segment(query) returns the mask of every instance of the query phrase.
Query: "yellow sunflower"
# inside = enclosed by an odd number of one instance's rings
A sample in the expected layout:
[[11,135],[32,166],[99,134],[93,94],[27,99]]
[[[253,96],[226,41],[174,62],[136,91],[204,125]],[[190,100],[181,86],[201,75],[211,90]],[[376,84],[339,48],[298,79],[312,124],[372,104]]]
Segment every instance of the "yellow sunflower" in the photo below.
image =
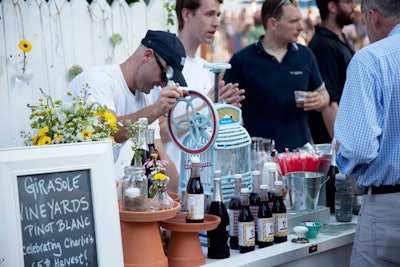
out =
[[105,120],[111,123],[116,123],[117,120],[116,119],[115,115],[113,113],[106,111],[105,111],[102,115]]
[[35,135],[32,140],[32,145],[37,145],[37,143],[40,137],[39,135]]
[[46,135],[49,131],[49,127],[47,126],[43,127],[39,132],[39,136],[43,136]]
[[167,178],[167,176],[165,174],[161,173],[156,173],[153,178],[155,180],[166,180]]
[[92,131],[84,130],[86,131],[82,131],[81,133],[83,138],[86,139],[93,137],[92,136]]
[[47,136],[44,136],[40,137],[40,138],[37,143],[39,145],[47,145],[51,143],[51,138]]
[[20,41],[18,45],[19,45],[19,47],[22,51],[26,53],[30,52],[32,48],[32,44],[27,40],[24,39]]

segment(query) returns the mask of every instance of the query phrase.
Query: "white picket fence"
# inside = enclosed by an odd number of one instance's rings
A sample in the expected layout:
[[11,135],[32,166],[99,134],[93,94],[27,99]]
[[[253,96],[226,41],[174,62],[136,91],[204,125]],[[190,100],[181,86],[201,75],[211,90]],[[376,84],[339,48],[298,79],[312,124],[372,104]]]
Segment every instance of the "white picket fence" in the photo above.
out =
[[[129,5],[123,0],[115,0],[111,6],[104,0],[95,0],[89,5],[86,0],[51,0],[47,2],[43,0],[3,0],[0,4],[0,120],[0,148],[20,146],[24,144],[20,134],[20,130],[30,130],[29,121],[30,110],[26,104],[37,104],[40,96],[39,87],[56,99],[60,99],[66,91],[67,85],[70,80],[68,73],[72,65],[79,65],[84,69],[90,66],[109,63],[120,63],[128,57],[136,48],[148,29],[176,31],[176,26],[167,27],[166,22],[167,13],[163,5],[168,0],[153,0],[147,5],[142,1]],[[17,74],[22,70],[24,54],[17,44],[24,38],[32,44],[32,50],[26,54],[27,73],[31,72],[32,76],[31,81],[25,81],[17,78]],[[110,38],[113,34],[120,34],[122,38],[122,43],[113,47]]]

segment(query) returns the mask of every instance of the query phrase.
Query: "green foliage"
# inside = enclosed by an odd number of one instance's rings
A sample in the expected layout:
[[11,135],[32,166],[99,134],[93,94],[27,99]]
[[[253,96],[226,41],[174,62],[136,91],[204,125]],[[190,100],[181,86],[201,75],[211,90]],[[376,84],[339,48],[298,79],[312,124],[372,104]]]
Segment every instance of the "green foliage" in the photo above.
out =
[[169,26],[173,26],[174,24],[174,18],[175,6],[174,1],[169,1],[164,4],[164,8],[166,9],[167,13],[167,18],[166,23],[168,32],[170,32]]

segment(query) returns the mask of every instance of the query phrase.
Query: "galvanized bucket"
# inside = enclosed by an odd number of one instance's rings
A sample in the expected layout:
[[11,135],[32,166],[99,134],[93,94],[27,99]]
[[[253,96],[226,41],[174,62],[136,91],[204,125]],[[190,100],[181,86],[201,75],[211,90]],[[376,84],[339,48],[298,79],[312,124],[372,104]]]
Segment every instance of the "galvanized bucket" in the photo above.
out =
[[325,174],[317,172],[293,172],[286,174],[286,176],[288,183],[289,199],[291,206],[291,210],[301,211],[316,210],[318,206],[319,197],[321,186],[326,183],[327,179]]
[[[328,171],[330,167],[332,160],[332,145],[329,143],[326,143],[322,144],[317,144],[313,145],[313,147],[321,156],[321,160],[318,168],[318,172],[326,174]],[[318,206],[326,206],[326,191],[325,184],[321,186],[321,187]]]
[[323,173],[327,173],[331,164],[332,160],[332,145],[329,143],[325,143],[327,144],[317,144],[313,145],[313,147],[321,156],[321,160],[318,168],[318,172]]

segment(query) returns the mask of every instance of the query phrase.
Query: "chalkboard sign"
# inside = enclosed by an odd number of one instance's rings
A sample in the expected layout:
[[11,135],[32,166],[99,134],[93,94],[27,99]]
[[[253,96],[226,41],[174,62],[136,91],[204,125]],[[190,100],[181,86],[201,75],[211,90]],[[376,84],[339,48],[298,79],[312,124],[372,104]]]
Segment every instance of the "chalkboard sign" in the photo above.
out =
[[20,204],[21,223],[23,240],[23,249],[25,266],[97,266],[96,242],[91,194],[90,175],[90,170],[73,171],[32,175],[18,176],[18,188]]
[[84,142],[80,143],[41,146],[21,147],[0,149],[0,217],[0,267],[81,267],[124,267],[116,185],[116,176],[114,166],[112,146],[111,142]]

